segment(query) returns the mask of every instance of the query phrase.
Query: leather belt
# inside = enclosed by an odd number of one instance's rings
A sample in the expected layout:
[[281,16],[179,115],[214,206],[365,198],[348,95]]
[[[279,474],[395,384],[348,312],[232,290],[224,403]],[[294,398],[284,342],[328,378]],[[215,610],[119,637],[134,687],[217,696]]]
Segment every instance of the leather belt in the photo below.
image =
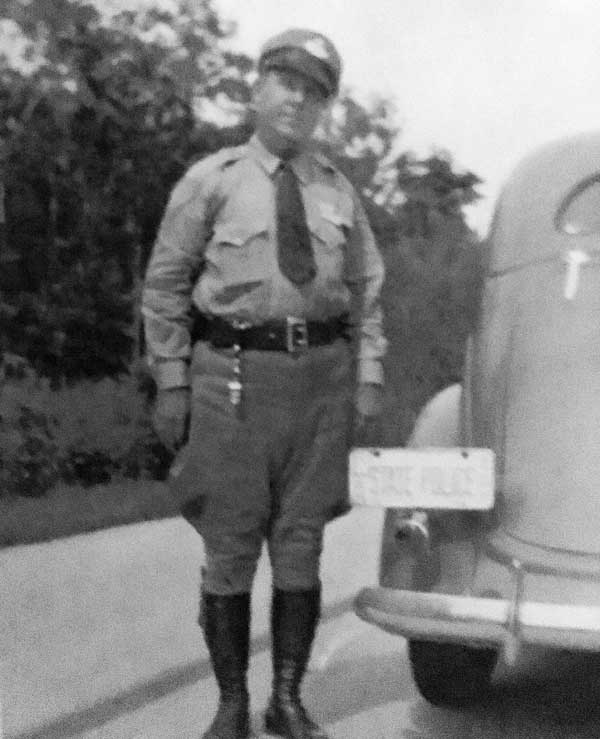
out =
[[312,346],[320,346],[332,343],[339,338],[350,339],[348,317],[345,315],[321,321],[309,321],[292,316],[280,321],[271,321],[258,325],[247,324],[243,322],[231,323],[217,316],[208,316],[195,311],[191,332],[192,343],[200,340],[207,341],[215,348],[228,348],[237,345],[243,350],[283,351],[294,353]]

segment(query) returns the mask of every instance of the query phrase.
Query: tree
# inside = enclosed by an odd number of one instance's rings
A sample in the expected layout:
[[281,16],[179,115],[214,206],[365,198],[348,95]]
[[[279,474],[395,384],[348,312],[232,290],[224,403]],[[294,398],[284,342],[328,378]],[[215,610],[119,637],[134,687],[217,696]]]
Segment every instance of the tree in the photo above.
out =
[[11,0],[5,15],[18,25],[30,45],[27,52],[32,68],[28,73],[11,66],[6,58],[0,67],[0,136],[7,144],[6,206],[9,215],[3,261],[16,254],[20,259],[16,277],[3,287],[15,312],[8,327],[4,322],[4,341],[14,351],[24,353],[41,372],[56,377],[100,376],[122,372],[136,353],[139,321],[135,320],[141,274],[171,187],[190,160],[220,147],[228,138],[242,133],[224,130],[201,116],[201,104],[226,97],[232,110],[247,100],[250,60],[221,50],[220,42],[226,35],[209,0],[180,3],[178,13],[149,10],[103,18],[91,4],[69,0]]
[[393,213],[400,235],[394,245],[385,252],[387,273],[383,293],[387,335],[390,341],[386,372],[393,410],[388,428],[388,440],[392,443],[404,443],[420,407],[436,392],[453,382],[459,382],[462,376],[467,335],[472,331],[478,308],[483,275],[483,245],[466,223],[463,207],[479,197],[475,187],[481,180],[471,172],[457,173],[448,154],[437,153],[421,161],[409,154],[403,154],[392,164],[396,188],[388,190],[387,208]]
[[[456,173],[453,169],[450,155],[439,152],[419,161],[412,154],[404,153],[397,158],[394,164],[394,178],[396,187],[404,196],[403,202],[396,204],[398,214],[401,219],[404,233],[408,236],[419,238],[429,238],[442,221],[447,225],[448,220],[464,224],[463,207],[472,203],[480,197],[475,188],[482,182],[473,172]],[[394,194],[392,190],[391,198],[393,203]]]

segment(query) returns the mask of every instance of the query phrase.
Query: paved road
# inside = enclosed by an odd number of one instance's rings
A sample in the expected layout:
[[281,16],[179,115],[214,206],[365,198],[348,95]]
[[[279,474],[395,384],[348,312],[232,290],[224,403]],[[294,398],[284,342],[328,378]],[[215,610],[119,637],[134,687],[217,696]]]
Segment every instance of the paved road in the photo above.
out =
[[[306,703],[314,717],[326,725],[333,739],[596,739],[600,736],[600,712],[595,691],[587,687],[589,675],[583,675],[582,665],[568,657],[547,660],[542,670],[522,663],[517,674],[499,676],[492,700],[484,706],[467,711],[452,711],[433,708],[420,698],[410,678],[403,642],[363,626],[347,615],[330,620],[324,627],[339,636],[345,628],[348,641],[340,643],[324,669],[313,669],[307,677],[304,693]],[[198,668],[189,678],[197,679],[130,711],[103,725],[75,734],[86,739],[198,739],[209,722],[216,695],[212,678]],[[270,669],[268,655],[260,642],[252,659],[250,683],[254,701],[254,722],[259,738],[268,736],[260,732],[262,708],[267,700]],[[600,671],[596,665],[593,669],[596,688],[600,687]],[[68,735],[56,733],[47,735],[51,739]]]
[[[217,696],[206,653],[194,623],[198,564],[203,555],[197,538],[182,521],[176,520],[114,530],[38,547],[27,547],[0,553],[0,657],[6,739],[197,739],[210,721]],[[498,671],[493,697],[486,705],[467,711],[436,710],[420,698],[410,677],[404,640],[383,633],[357,619],[349,610],[352,593],[374,579],[379,516],[373,511],[357,511],[329,528],[323,574],[326,597],[324,616],[303,694],[311,713],[327,727],[334,739],[596,739],[600,736],[600,659],[526,653],[514,671]],[[255,726],[260,737],[261,713],[268,696],[270,676],[267,625],[268,568],[263,561],[256,582],[250,681]]]
[[[149,701],[194,683],[208,673],[207,653],[197,625],[199,571],[204,557],[201,541],[192,528],[179,518],[117,528],[40,545],[10,548],[0,551],[0,692],[5,737],[60,737],[81,736],[101,723],[145,706]],[[322,575],[326,613],[334,615],[346,611],[356,589],[375,580],[380,512],[364,509],[354,511],[328,527]],[[268,622],[269,569],[263,559],[257,575],[253,613],[253,637],[259,652],[264,648]],[[162,739],[181,736],[165,732]],[[115,734],[124,738],[136,734]]]

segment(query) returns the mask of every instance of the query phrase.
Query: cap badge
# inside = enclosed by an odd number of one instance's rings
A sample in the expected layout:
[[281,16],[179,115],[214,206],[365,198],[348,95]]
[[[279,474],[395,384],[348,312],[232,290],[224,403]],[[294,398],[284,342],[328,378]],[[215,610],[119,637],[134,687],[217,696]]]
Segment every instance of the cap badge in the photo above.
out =
[[322,60],[327,60],[329,57],[329,52],[327,48],[326,44],[323,38],[315,38],[307,41],[303,45],[305,50],[310,54]]

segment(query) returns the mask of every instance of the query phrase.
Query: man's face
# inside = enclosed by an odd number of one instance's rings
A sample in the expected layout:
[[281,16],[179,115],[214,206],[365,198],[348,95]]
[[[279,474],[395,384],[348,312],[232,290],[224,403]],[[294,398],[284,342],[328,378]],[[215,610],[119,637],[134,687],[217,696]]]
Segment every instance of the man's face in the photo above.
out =
[[311,79],[295,71],[280,69],[273,69],[265,72],[257,82],[253,96],[253,106],[256,117],[256,130],[258,136],[266,147],[276,154],[288,149],[301,150],[309,141],[328,102],[321,87]]

